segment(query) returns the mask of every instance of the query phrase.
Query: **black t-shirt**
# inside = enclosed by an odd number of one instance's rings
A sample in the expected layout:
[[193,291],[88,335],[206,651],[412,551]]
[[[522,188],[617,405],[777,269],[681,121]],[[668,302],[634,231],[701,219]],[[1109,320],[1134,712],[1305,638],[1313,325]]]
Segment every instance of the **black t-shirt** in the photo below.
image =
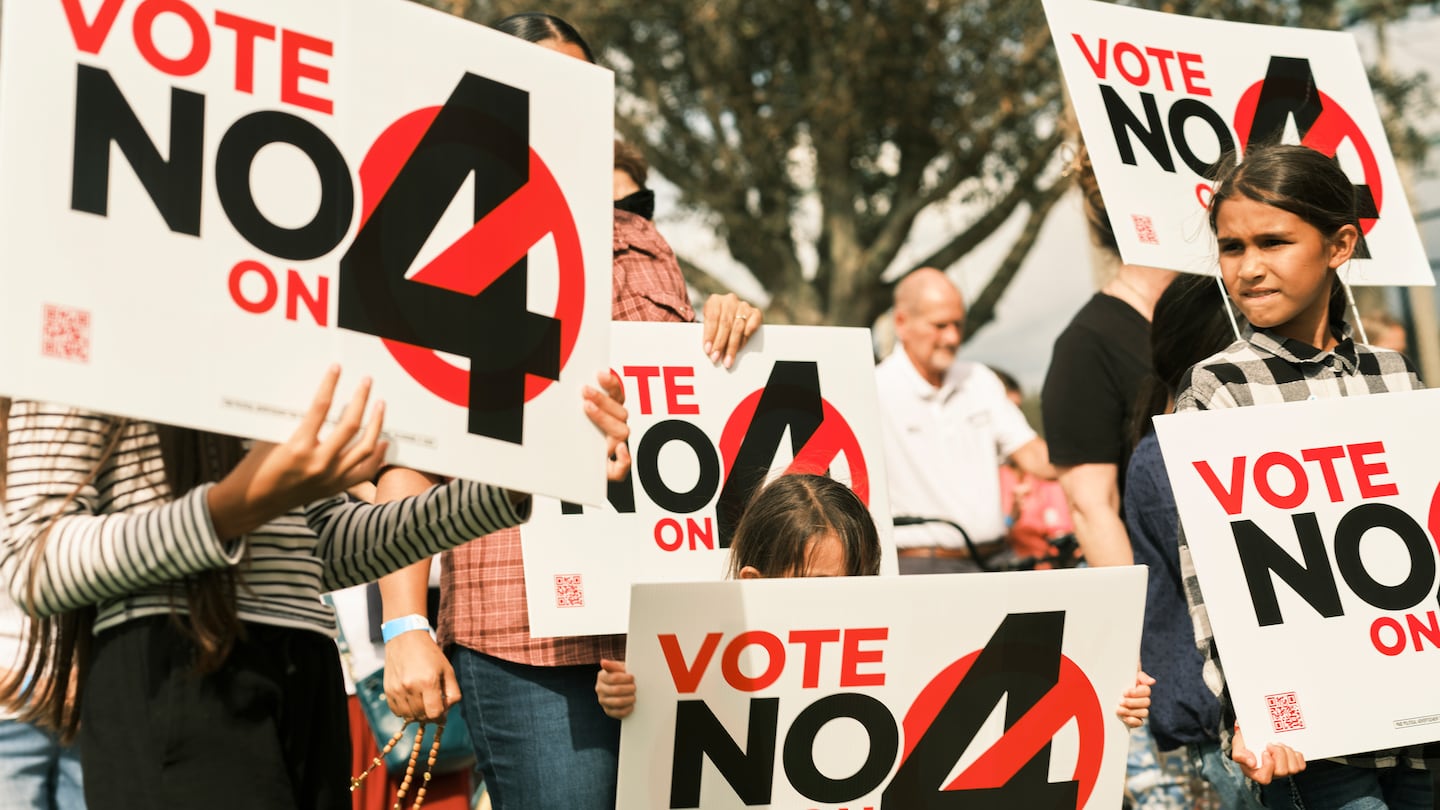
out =
[[1141,381],[1150,373],[1150,323],[1125,301],[1097,292],[1078,312],[1056,341],[1042,394],[1042,417],[1051,462],[1064,467],[1090,463],[1116,463],[1122,482],[1129,450],[1127,436]]

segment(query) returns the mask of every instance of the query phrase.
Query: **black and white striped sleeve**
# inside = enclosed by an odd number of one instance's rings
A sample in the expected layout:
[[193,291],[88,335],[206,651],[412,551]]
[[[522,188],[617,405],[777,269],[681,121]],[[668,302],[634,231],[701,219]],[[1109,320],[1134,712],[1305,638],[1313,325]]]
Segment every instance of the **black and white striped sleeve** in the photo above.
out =
[[[216,535],[206,504],[207,485],[171,502],[148,470],[159,462],[154,430],[143,423],[120,424],[112,417],[34,402],[15,402],[9,419],[8,468],[5,510],[12,530],[0,540],[0,571],[14,600],[34,613],[45,616],[120,597],[148,587],[236,563],[242,555],[242,541],[224,543]],[[109,509],[122,494],[129,503],[152,501],[153,506],[116,513]],[[118,431],[118,441],[107,459],[106,448]]]
[[335,498],[313,504],[307,510],[307,520],[320,539],[316,554],[325,562],[323,589],[332,590],[375,580],[408,565],[469,541],[524,522],[529,516],[531,501],[527,499],[519,508],[512,503],[505,488],[456,479],[409,498],[378,505],[367,504]]

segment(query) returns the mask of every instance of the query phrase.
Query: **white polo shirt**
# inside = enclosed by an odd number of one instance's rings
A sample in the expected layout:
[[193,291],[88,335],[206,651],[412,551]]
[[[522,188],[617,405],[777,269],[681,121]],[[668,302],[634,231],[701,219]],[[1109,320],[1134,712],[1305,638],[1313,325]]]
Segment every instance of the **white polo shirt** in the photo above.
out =
[[[932,387],[919,373],[900,346],[878,365],[876,373],[892,513],[896,516],[943,517],[962,525],[976,543],[996,541],[1005,535],[997,467],[1004,459],[1037,436],[1020,411],[1008,400],[1002,383],[990,370],[974,362],[956,359],[939,389]],[[963,547],[963,539],[952,528],[932,524],[895,528],[896,547],[934,546]]]

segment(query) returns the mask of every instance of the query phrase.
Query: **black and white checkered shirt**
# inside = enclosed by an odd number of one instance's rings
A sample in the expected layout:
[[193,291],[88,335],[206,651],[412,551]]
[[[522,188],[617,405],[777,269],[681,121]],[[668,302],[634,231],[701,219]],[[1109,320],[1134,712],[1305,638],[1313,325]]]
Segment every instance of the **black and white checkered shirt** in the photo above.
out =
[[[1175,411],[1203,410],[1415,390],[1424,387],[1405,355],[1354,343],[1348,325],[1340,342],[1331,351],[1321,351],[1305,344],[1245,326],[1240,340],[1192,368],[1182,380],[1175,404]],[[1220,699],[1222,710],[1221,742],[1228,755],[1235,717],[1205,605],[1183,528],[1179,537],[1179,557],[1197,645],[1204,658],[1204,681]],[[1424,769],[1426,746],[1411,746],[1340,757],[1331,761],[1362,767],[1391,767],[1399,765]]]

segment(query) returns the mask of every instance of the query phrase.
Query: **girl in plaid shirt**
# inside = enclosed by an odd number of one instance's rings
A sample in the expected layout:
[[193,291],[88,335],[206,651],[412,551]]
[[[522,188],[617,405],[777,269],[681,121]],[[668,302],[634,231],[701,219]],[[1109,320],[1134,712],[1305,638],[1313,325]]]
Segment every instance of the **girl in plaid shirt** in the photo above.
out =
[[[1404,355],[1355,343],[1344,319],[1347,299],[1336,271],[1354,256],[1367,256],[1356,212],[1354,185],[1334,160],[1306,147],[1276,145],[1251,147],[1240,164],[1226,168],[1216,183],[1208,218],[1217,240],[1221,276],[1228,294],[1247,322],[1238,341],[1190,370],[1181,383],[1175,411],[1211,409],[1418,389],[1422,385]],[[1431,808],[1432,784],[1419,748],[1373,752],[1307,764],[1302,754],[1283,744],[1269,744],[1264,752],[1248,751],[1238,726],[1229,740],[1234,714],[1184,533],[1180,537],[1180,559],[1198,646],[1205,658],[1205,681],[1222,702],[1222,741],[1233,743],[1233,758],[1250,778],[1263,786],[1267,807],[1312,810],[1319,808]]]

